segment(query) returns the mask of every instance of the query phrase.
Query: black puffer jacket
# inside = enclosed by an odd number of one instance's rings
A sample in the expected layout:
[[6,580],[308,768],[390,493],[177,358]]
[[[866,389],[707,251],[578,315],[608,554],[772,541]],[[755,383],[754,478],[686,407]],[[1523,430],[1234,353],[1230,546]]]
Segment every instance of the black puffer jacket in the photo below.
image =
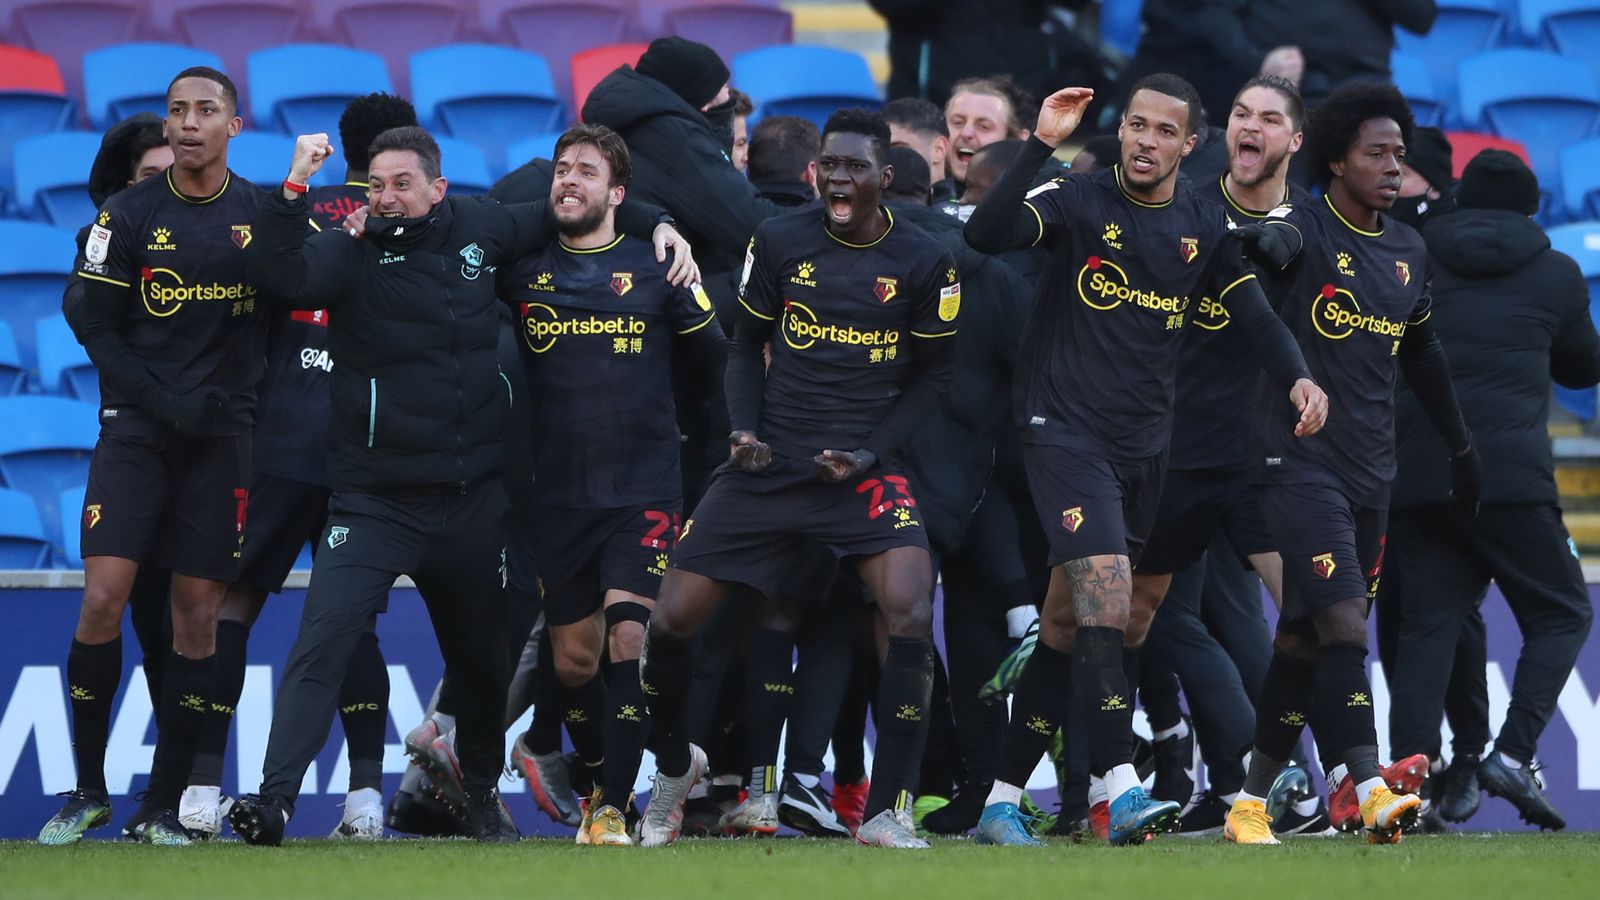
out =
[[[358,241],[335,229],[305,237],[309,205],[303,196],[290,203],[275,191],[262,204],[248,251],[250,278],[268,298],[296,308],[329,310],[329,349],[334,359],[329,484],[335,491],[374,491],[468,485],[500,472],[511,390],[496,359],[500,317],[493,269],[547,246],[557,236],[547,203],[503,206],[490,199],[448,197],[419,219],[370,219],[368,235]],[[619,231],[648,236],[661,211],[632,203],[619,209]]]
[[590,93],[581,112],[584,122],[609,126],[626,141],[634,169],[628,196],[669,210],[692,247],[708,285],[721,281],[713,276],[740,269],[757,224],[781,211],[778,206],[760,196],[744,176],[734,169],[727,155],[727,144],[705,114],[690,105],[662,83],[624,66],[604,78]]
[[[1552,378],[1569,387],[1591,387],[1600,381],[1600,342],[1590,317],[1587,286],[1575,262],[1552,249],[1541,227],[1514,212],[1464,209],[1429,221],[1423,231],[1432,264],[1433,329],[1447,355],[1458,401],[1485,468],[1483,503],[1553,503],[1557,500],[1547,423]],[[1396,399],[1397,474],[1393,485],[1392,506],[1396,509],[1448,503],[1450,490],[1448,451],[1416,399],[1401,380]]]

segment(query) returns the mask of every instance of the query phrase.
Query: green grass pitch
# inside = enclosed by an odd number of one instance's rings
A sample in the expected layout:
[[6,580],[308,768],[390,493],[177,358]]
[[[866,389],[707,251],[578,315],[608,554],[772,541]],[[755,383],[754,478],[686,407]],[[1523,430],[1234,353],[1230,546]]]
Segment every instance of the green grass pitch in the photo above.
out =
[[1551,835],[1460,834],[1409,838],[1398,847],[1370,847],[1357,838],[1299,838],[1276,848],[1235,847],[1212,839],[1164,838],[1145,846],[1125,848],[1055,843],[1043,848],[990,848],[953,840],[937,841],[932,852],[884,851],[832,840],[692,840],[661,850],[577,847],[563,841],[530,840],[513,847],[483,847],[464,841],[397,840],[368,845],[318,841],[292,842],[280,849],[252,848],[236,841],[181,849],[92,841],[68,848],[46,848],[23,842],[0,842],[0,897],[13,898],[337,897],[366,900],[472,897],[561,898],[609,897],[643,900],[666,897],[837,900],[858,897],[900,898],[1111,897],[1152,898],[1353,898],[1386,897],[1533,900],[1600,897],[1600,833]]

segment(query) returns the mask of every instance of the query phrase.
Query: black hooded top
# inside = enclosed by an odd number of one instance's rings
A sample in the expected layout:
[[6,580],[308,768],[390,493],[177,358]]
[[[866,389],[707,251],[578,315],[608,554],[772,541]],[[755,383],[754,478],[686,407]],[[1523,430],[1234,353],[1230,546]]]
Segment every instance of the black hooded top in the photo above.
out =
[[[1574,260],[1552,249],[1541,227],[1514,211],[1463,209],[1429,221],[1422,231],[1432,263],[1433,328],[1446,354],[1460,407],[1485,469],[1483,503],[1554,503],[1557,499],[1547,422],[1552,380],[1569,387],[1591,387],[1600,381],[1600,341],[1590,317],[1588,288]],[[1392,507],[1405,508],[1449,503],[1448,450],[1403,381],[1396,398],[1397,475],[1393,483]]]

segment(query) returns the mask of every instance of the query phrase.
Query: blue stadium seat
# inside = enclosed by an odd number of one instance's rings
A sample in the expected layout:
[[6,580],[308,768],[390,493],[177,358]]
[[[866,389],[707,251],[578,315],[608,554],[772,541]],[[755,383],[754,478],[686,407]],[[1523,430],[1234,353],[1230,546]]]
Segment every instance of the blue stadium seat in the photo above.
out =
[[[82,568],[81,537],[81,529],[75,516],[83,509],[86,485],[66,488],[61,494],[58,508],[62,513],[61,552],[55,560],[57,568]],[[66,519],[69,514],[74,515],[71,520]]]
[[1564,147],[1561,156],[1561,176],[1564,206],[1567,216],[1574,219],[1600,219],[1600,139],[1593,139]]
[[1523,37],[1534,45],[1585,61],[1593,67],[1600,68],[1600,0],[1520,0],[1520,17]]
[[494,182],[484,151],[475,143],[457,138],[435,136],[440,148],[442,174],[448,180],[450,192],[458,194],[486,194]]
[[563,132],[550,132],[531,137],[513,144],[507,149],[508,169],[514,169],[536,158],[552,159],[556,143]]
[[[1600,329],[1600,221],[1588,221],[1547,229],[1552,248],[1574,258],[1589,286],[1591,318]],[[1555,398],[1561,407],[1581,419],[1591,422],[1597,415],[1595,389],[1575,390],[1556,386]]]
[[4,214],[9,192],[13,186],[12,147],[15,142],[34,135],[48,133],[68,127],[74,114],[74,106],[66,94],[61,72],[53,58],[18,47],[0,44],[0,214]]
[[100,394],[97,370],[62,316],[57,315],[39,320],[36,331],[36,342],[40,384],[46,392],[99,405]]
[[412,99],[424,124],[443,134],[473,140],[483,147],[497,171],[505,171],[507,146],[521,138],[560,127],[566,112],[545,59],[536,54],[494,45],[464,44],[439,47],[414,54],[410,60]]
[[[260,186],[268,187],[281,183],[288,173],[294,150],[294,138],[285,135],[255,131],[244,131],[229,142],[228,156],[229,168],[236,174]],[[330,163],[336,169],[341,163],[336,156]],[[330,134],[331,139],[337,142],[337,134]]]
[[560,96],[568,101],[569,108],[575,115],[582,105],[571,102],[574,92],[571,77],[571,61],[573,56],[583,51],[624,41],[633,18],[634,3],[630,0],[478,0],[479,30],[487,39],[505,42],[520,49],[538,53],[546,59]]
[[204,66],[220,70],[224,67],[220,57],[208,51],[182,45],[158,43],[136,43],[102,48],[86,54],[83,61],[86,112],[93,126],[104,128],[137,112],[150,112],[164,116],[166,91],[174,73],[194,66]]
[[1560,148],[1593,135],[1600,124],[1600,84],[1594,71],[1579,61],[1542,51],[1511,49],[1480,54],[1461,63],[1459,81],[1462,117],[1466,122],[1503,137],[1515,138],[1527,147],[1533,167],[1543,186],[1554,190],[1560,179]]
[[98,411],[96,405],[57,397],[33,396],[0,397],[0,421],[6,424],[0,431],[0,478],[5,486],[29,494],[38,507],[46,535],[60,535],[62,523],[60,500],[63,490],[87,482],[90,459],[98,437]]
[[68,96],[83,98],[83,57],[89,51],[103,47],[132,42],[137,37],[149,0],[13,0],[4,4],[12,10],[10,33],[11,42],[51,56],[59,63]]
[[1425,64],[1416,57],[1396,50],[1391,55],[1390,62],[1393,82],[1408,101],[1418,124],[1437,127],[1444,123],[1444,105],[1435,90],[1432,79]]
[[1142,0],[1120,0],[1101,4],[1099,18],[1100,40],[1128,57],[1133,57],[1142,34]]
[[87,191],[88,176],[103,137],[95,132],[64,131],[32,137],[17,143],[13,150],[15,173],[16,201],[18,208],[35,218],[74,232],[93,221],[97,210]]
[[0,320],[8,324],[18,345],[20,357],[32,377],[37,375],[37,357],[34,346],[35,326],[40,319],[59,314],[64,284],[71,271],[76,250],[73,232],[32,222],[0,221],[0,298]]
[[749,121],[752,128],[759,119],[769,115],[794,115],[812,120],[820,127],[837,108],[857,106],[876,109],[882,104],[881,94],[865,59],[856,54],[831,48],[797,45],[779,45],[741,54],[732,61],[732,81],[759,105]]
[[[1446,98],[1455,96],[1460,63],[1469,57],[1496,47],[1506,30],[1508,15],[1500,0],[1439,0],[1437,20],[1426,36],[1418,36],[1397,27],[1395,31],[1396,49],[1420,59],[1428,69],[1437,96]],[[1461,124],[1452,117],[1449,124]]]
[[26,380],[27,370],[23,367],[14,336],[8,323],[0,322],[0,396],[7,396],[19,392]]
[[45,536],[39,512],[33,500],[26,494],[12,490],[0,489],[0,569],[34,569],[44,567],[48,559],[50,546]]
[[346,104],[356,97],[378,91],[393,92],[393,86],[383,59],[377,55],[345,47],[315,44],[292,44],[259,51],[250,55],[247,66],[251,95],[251,112],[257,127],[294,135],[321,132],[336,134],[338,120]]
[[730,0],[672,0],[662,5],[667,7],[664,17],[663,29],[666,33],[686,37],[712,47],[726,61],[742,53],[771,45],[792,43],[793,37],[793,14],[780,8]]

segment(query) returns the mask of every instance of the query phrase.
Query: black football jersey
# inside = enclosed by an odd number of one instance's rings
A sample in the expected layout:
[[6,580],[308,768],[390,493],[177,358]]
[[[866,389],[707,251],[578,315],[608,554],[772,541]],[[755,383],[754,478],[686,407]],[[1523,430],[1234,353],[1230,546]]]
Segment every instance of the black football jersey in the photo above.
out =
[[1417,231],[1391,218],[1380,216],[1378,231],[1364,231],[1348,223],[1325,197],[1294,209],[1285,219],[1302,233],[1304,247],[1272,294],[1275,307],[1298,341],[1314,377],[1329,397],[1328,422],[1318,434],[1301,439],[1292,435],[1296,415],[1275,389],[1260,392],[1255,415],[1253,479],[1259,483],[1328,483],[1340,487],[1358,505],[1386,507],[1388,485],[1395,473],[1393,400],[1399,349],[1408,325],[1425,321],[1430,311],[1428,259],[1424,243]]
[[752,315],[774,323],[770,362],[764,387],[758,436],[778,454],[808,460],[825,449],[853,450],[862,446],[903,392],[918,343],[955,336],[960,305],[960,280],[952,255],[932,237],[884,208],[890,227],[879,239],[866,245],[845,242],[827,230],[825,210],[810,205],[762,222],[750,243],[740,289],[740,301]]

